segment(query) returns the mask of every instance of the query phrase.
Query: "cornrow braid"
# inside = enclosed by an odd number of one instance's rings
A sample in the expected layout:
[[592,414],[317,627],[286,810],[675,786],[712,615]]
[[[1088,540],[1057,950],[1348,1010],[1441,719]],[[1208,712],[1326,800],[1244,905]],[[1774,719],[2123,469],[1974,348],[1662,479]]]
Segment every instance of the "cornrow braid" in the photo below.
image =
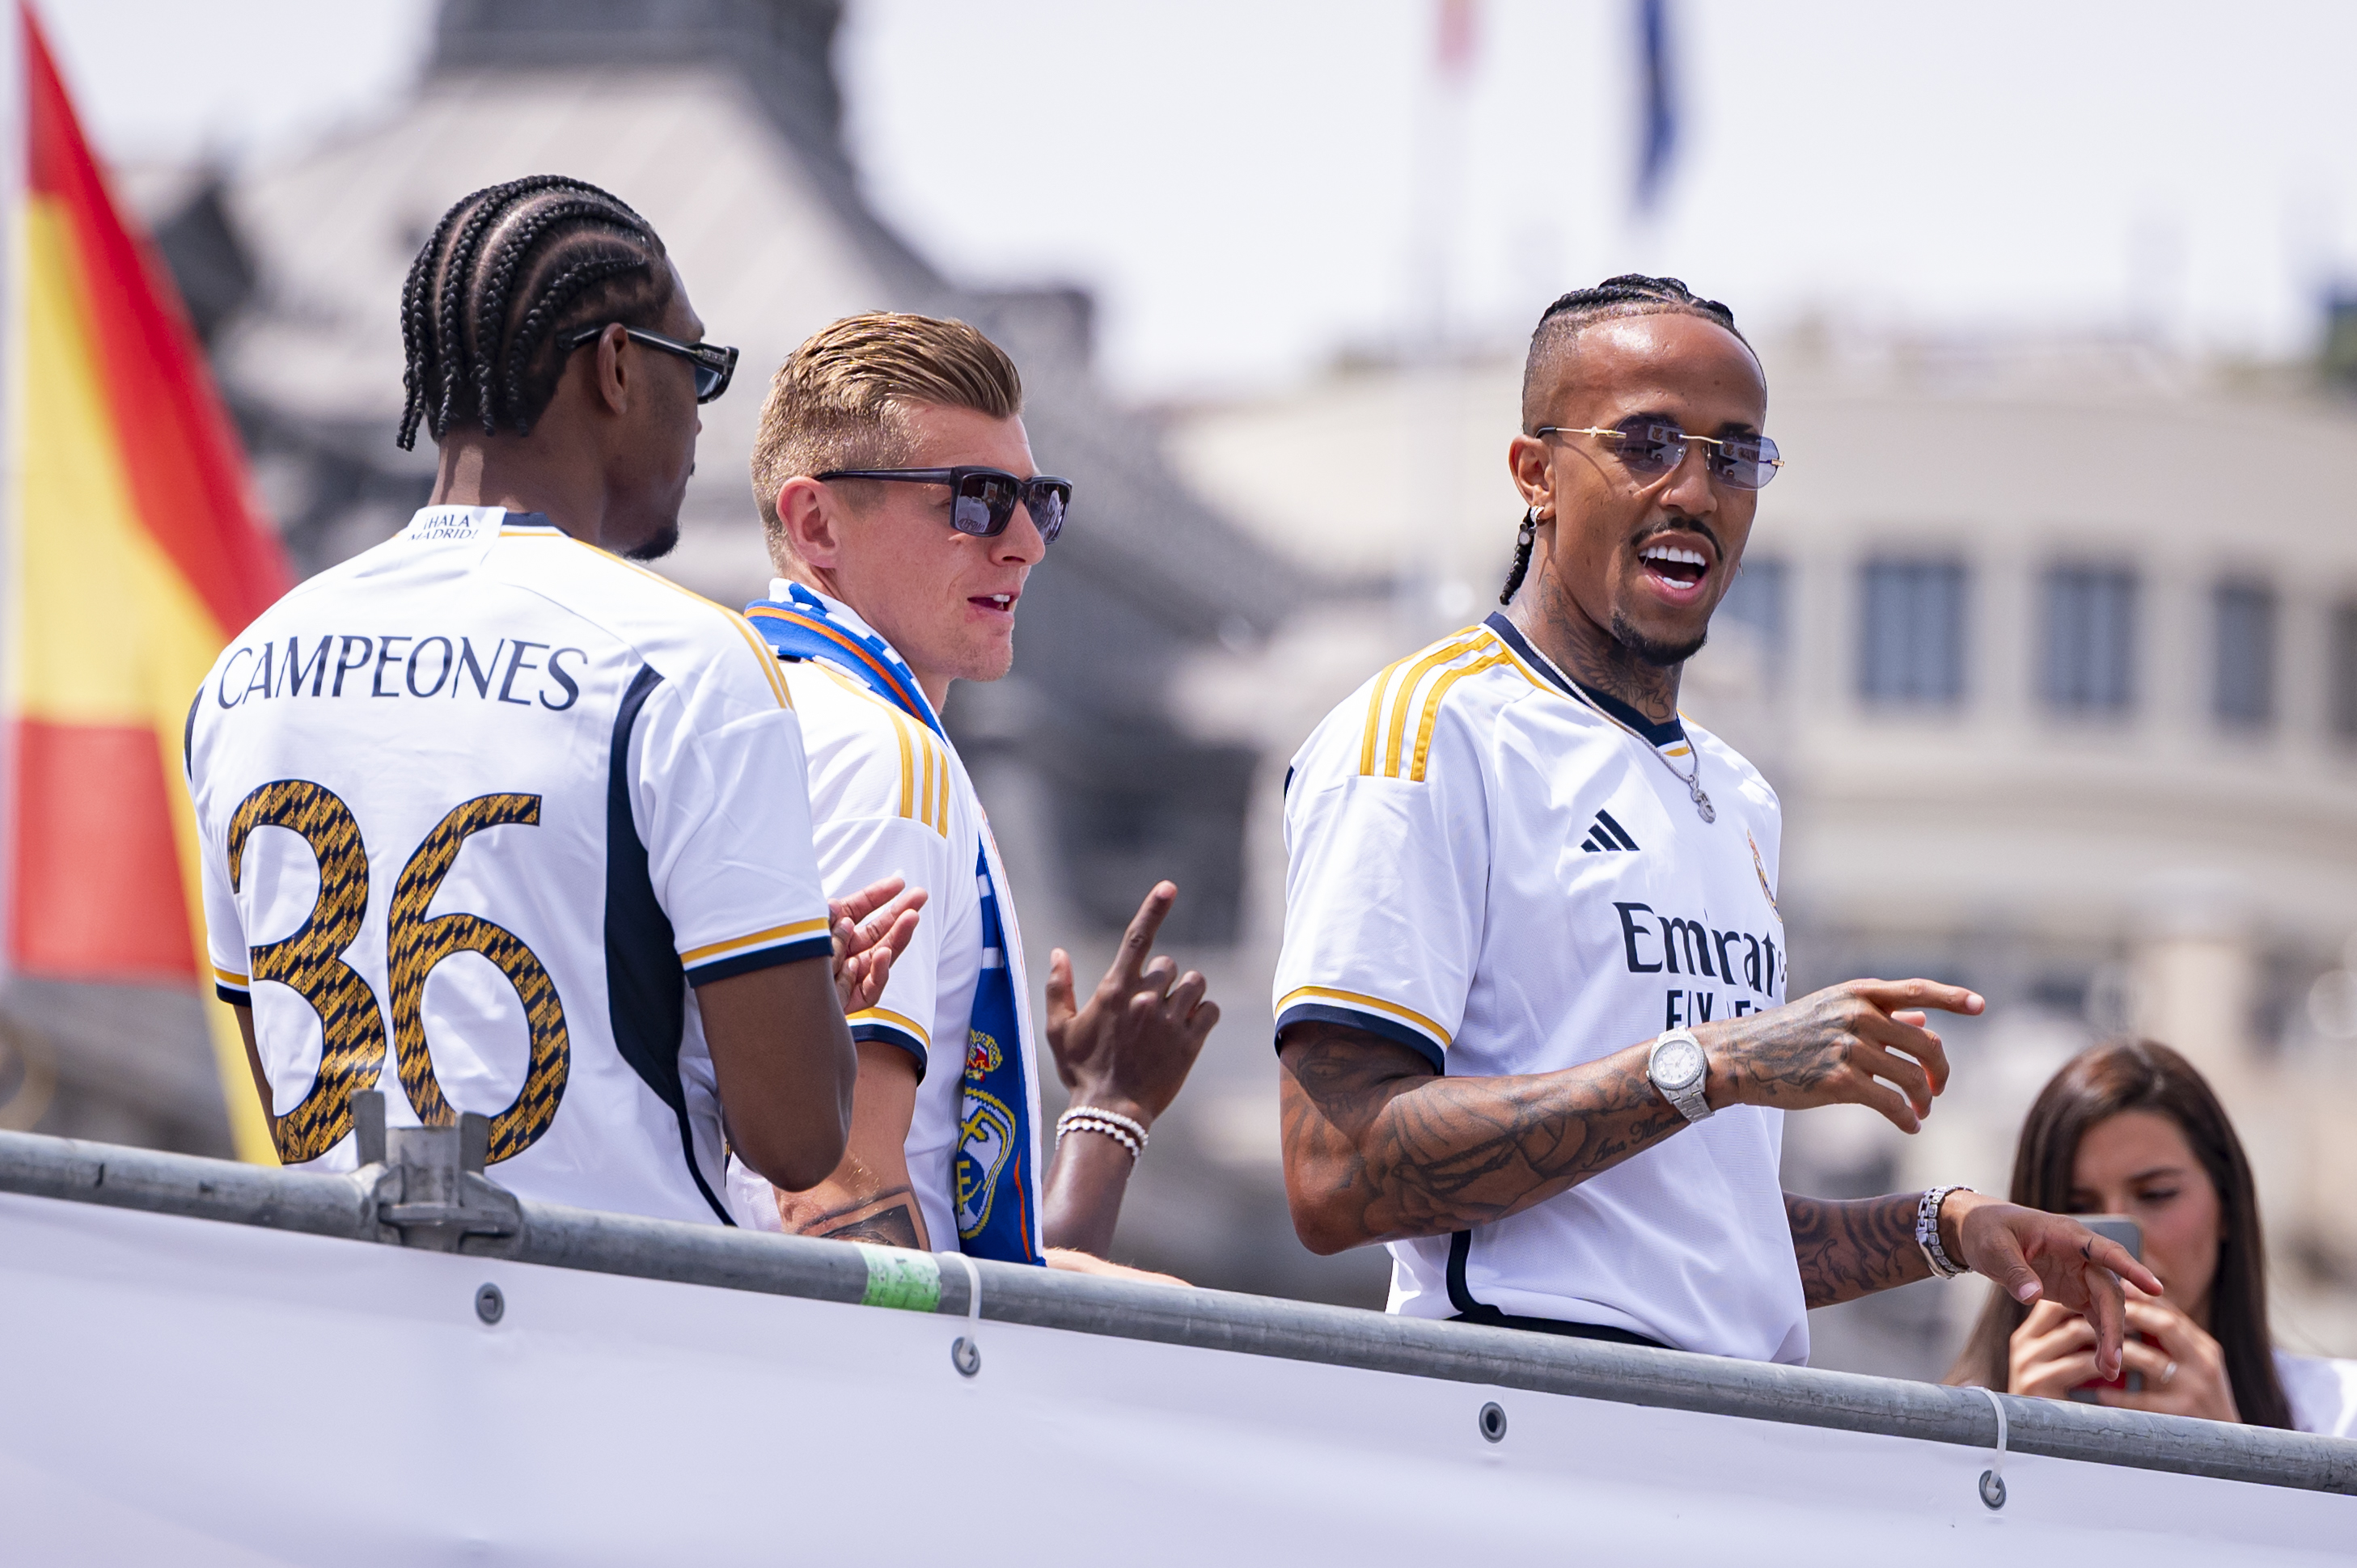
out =
[[[519,213],[500,226],[499,242],[486,259],[469,319],[478,350],[472,357],[473,385],[486,435],[496,434],[494,390],[500,330],[517,274],[537,240],[558,225],[579,218],[606,219],[607,211],[598,202],[568,197],[537,204]],[[510,373],[507,388],[511,399],[520,398],[516,375]]]
[[440,442],[459,419],[478,424],[488,435],[508,429],[527,435],[546,408],[563,373],[565,328],[593,321],[654,328],[670,304],[673,278],[662,241],[640,215],[609,192],[563,176],[534,176],[475,191],[448,209],[414,262],[402,292],[405,401],[397,443],[408,450],[421,424]]
[[397,443],[404,451],[413,448],[415,430],[423,417],[430,392],[425,382],[426,354],[423,351],[433,329],[433,314],[428,306],[433,258],[440,252],[460,211],[455,208],[445,215],[422,250],[414,260],[404,282],[402,306],[404,355],[404,405]]
[[524,378],[553,321],[598,283],[639,271],[641,264],[619,258],[591,258],[547,281],[535,306],[513,332],[506,369],[505,388],[509,407],[514,410],[519,434],[528,435],[543,406],[527,408]]
[[[1662,314],[1690,314],[1716,323],[1749,347],[1727,305],[1695,295],[1680,278],[1631,274],[1613,276],[1594,286],[1564,293],[1546,308],[1534,332],[1526,361],[1522,404],[1524,433],[1534,434],[1545,416],[1541,403],[1547,390],[1545,373],[1561,347],[1586,327],[1607,318]],[[1518,537],[1516,554],[1500,603],[1510,602],[1526,576],[1534,548],[1535,512],[1527,512]]]
[[1499,596],[1501,606],[1510,605],[1526,576],[1534,551],[1537,519],[1535,508],[1528,509],[1518,531],[1515,554],[1508,578]]

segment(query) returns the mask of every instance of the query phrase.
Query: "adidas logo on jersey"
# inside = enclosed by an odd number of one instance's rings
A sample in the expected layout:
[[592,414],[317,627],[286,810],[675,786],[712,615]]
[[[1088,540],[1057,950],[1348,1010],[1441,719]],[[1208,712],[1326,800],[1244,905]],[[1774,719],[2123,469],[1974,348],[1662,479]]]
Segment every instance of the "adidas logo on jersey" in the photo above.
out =
[[1640,847],[1628,832],[1609,811],[1599,809],[1588,836],[1582,841],[1580,848],[1589,853],[1638,851]]

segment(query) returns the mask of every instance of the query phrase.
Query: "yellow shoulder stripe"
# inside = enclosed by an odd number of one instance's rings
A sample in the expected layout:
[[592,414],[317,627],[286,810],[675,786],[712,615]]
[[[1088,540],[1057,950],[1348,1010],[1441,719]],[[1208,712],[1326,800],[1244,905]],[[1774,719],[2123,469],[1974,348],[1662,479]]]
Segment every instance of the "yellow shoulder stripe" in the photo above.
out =
[[874,706],[882,723],[890,725],[898,746],[900,763],[899,816],[922,822],[948,839],[951,783],[945,747],[931,730],[827,660],[811,660],[811,664],[835,682],[845,692]]
[[1425,781],[1433,733],[1447,693],[1454,683],[1478,672],[1511,661],[1511,652],[1501,645],[1471,662],[1448,670],[1435,682],[1423,708],[1415,736],[1408,777],[1411,782]]
[[1440,706],[1451,686],[1466,677],[1511,661],[1512,655],[1493,634],[1477,626],[1386,669],[1373,685],[1363,726],[1360,764],[1361,775],[1423,780]]
[[895,708],[888,707],[899,745],[901,769],[899,816],[920,822],[948,839],[949,777],[945,751],[931,732]]

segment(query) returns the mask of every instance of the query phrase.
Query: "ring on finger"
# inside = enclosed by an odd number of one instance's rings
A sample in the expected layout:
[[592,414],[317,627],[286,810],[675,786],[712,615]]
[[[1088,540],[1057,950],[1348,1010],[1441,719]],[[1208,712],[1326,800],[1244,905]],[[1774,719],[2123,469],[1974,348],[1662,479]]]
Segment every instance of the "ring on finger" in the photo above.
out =
[[2172,1359],[2167,1363],[2160,1376],[2159,1381],[2161,1386],[2166,1387],[2171,1382],[2179,1369],[2179,1363]]

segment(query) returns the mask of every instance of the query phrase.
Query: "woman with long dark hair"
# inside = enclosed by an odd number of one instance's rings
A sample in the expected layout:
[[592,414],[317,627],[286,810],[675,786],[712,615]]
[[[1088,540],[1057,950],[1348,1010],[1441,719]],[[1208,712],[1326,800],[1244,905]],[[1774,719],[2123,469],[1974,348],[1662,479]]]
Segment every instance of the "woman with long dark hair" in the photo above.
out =
[[2022,1127],[2011,1176],[2011,1201],[2060,1213],[2126,1215],[2140,1222],[2145,1262],[2166,1288],[2158,1298],[2129,1289],[2125,1370],[2141,1374],[2141,1391],[2097,1382],[2093,1339],[2083,1320],[2042,1302],[2031,1308],[1994,1292],[1949,1380],[2027,1395],[2061,1398],[2093,1382],[2103,1404],[2344,1436],[2357,1434],[2357,1364],[2293,1355],[2272,1348],[2266,1302],[2265,1248],[2253,1177],[2240,1141],[2210,1085],[2182,1056],[2164,1045],[2138,1040],[2095,1047],[2072,1058],[2041,1090]]

